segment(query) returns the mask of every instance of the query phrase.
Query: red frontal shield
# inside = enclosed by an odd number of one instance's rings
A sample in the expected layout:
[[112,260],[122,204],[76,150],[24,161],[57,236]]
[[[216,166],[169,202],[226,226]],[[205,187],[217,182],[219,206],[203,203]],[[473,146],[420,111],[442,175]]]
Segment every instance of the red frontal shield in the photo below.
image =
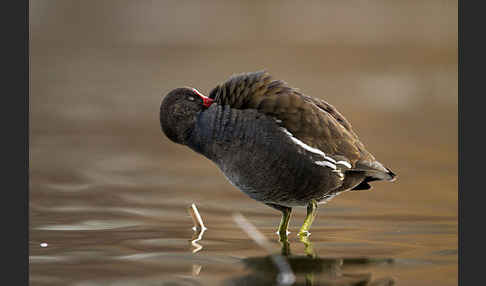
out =
[[205,107],[209,107],[214,101],[214,100],[206,96],[205,96],[197,90],[194,88],[192,88],[192,89],[196,94],[202,98],[203,102],[203,104]]

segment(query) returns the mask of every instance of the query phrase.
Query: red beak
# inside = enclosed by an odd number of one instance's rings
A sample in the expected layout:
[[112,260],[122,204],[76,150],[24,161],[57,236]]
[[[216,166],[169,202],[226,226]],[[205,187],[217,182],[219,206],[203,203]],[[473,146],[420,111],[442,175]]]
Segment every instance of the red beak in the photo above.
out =
[[208,97],[207,97],[202,94],[197,90],[194,88],[191,89],[197,94],[197,95],[201,97],[203,101],[203,105],[207,108],[214,102],[214,99],[212,99]]

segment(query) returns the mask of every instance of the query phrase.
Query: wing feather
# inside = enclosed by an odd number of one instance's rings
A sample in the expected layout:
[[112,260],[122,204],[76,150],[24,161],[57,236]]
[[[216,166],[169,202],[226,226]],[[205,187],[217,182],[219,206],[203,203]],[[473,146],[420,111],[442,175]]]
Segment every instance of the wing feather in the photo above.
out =
[[[351,125],[337,109],[322,99],[314,98],[304,95],[298,90],[289,86],[286,82],[279,80],[273,80],[269,73],[265,71],[235,75],[212,90],[209,97],[215,100],[218,104],[227,105],[237,109],[254,109],[266,115],[273,116],[281,126],[288,130],[294,137],[308,145],[336,158],[344,158],[351,163],[352,167],[365,165],[369,168],[375,167],[375,163],[361,163],[376,161],[372,154],[365,149]],[[385,171],[379,167],[376,171]]]

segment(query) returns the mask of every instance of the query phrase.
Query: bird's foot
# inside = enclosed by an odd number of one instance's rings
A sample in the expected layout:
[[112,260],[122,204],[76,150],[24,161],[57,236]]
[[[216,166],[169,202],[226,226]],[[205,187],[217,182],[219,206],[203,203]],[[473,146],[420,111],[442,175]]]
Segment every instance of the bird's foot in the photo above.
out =
[[307,256],[314,258],[316,257],[315,251],[314,251],[312,243],[310,240],[310,232],[306,231],[300,231],[298,235],[299,240],[304,244],[304,250]]
[[288,234],[290,234],[290,232],[286,230],[283,231],[281,230],[277,231],[276,233],[279,237],[279,241],[282,242],[288,243]]
[[280,230],[276,232],[279,236],[279,241],[281,244],[281,254],[284,256],[289,256],[290,254],[290,245],[288,239],[288,235],[290,232],[286,230]]
[[285,236],[291,233],[292,232],[290,232],[287,230],[276,230],[278,231],[274,232],[280,236]]
[[309,237],[312,234],[309,231],[305,230],[301,230],[300,232],[299,230],[298,237],[301,238]]

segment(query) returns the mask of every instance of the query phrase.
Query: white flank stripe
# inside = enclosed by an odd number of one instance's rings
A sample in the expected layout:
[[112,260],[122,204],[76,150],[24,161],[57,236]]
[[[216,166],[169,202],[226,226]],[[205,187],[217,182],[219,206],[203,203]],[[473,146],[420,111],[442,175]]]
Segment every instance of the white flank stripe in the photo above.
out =
[[[322,156],[326,159],[327,156],[320,150],[312,147],[306,144],[293,136],[294,135],[287,130],[288,129],[282,128],[281,128],[294,142],[303,148],[313,153],[318,154]],[[335,162],[335,160],[332,160],[332,157],[331,160]]]
[[324,156],[325,159],[330,161],[334,163],[335,165],[336,163],[336,162],[333,158],[326,156]]
[[[336,169],[336,166],[333,164],[337,164],[336,160],[328,156],[326,156],[326,154],[320,150],[312,147],[306,144],[300,140],[294,137],[292,133],[290,133],[287,129],[282,127],[281,129],[292,139],[292,141],[306,150],[313,153],[320,155],[325,159],[333,163],[329,163],[329,165],[324,165],[329,167],[334,166],[330,168]],[[348,162],[342,161],[338,161],[342,164],[351,167]],[[315,163],[322,166],[325,166],[323,165],[325,161],[319,161]]]
[[328,167],[334,170],[336,169],[336,166],[330,162],[326,161],[316,161],[315,164],[322,166]]
[[345,161],[339,161],[335,163],[337,164],[341,164],[349,168],[352,168],[351,164],[349,162]]

